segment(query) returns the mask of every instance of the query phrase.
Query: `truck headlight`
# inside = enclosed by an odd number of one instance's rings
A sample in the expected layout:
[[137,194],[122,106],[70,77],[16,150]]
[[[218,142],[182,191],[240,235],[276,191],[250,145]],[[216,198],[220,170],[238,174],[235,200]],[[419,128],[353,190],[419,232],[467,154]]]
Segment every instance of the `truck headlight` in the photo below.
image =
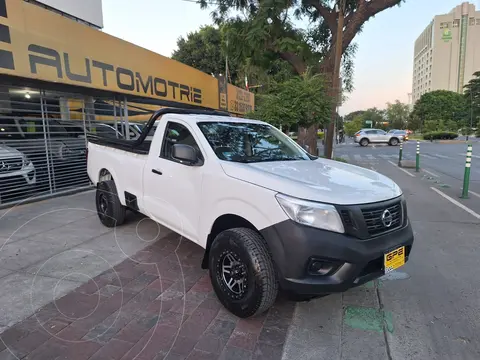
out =
[[335,207],[331,205],[303,200],[281,194],[277,194],[276,199],[289,218],[298,223],[309,226],[340,233],[344,233],[345,231],[342,221]]

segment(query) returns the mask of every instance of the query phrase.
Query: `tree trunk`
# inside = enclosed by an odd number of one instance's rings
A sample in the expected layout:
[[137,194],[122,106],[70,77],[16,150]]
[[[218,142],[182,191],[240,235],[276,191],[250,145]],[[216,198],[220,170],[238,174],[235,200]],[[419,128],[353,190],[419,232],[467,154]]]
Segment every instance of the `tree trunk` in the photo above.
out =
[[297,140],[298,144],[307,150],[311,155],[318,156],[318,138],[317,134],[318,128],[318,124],[313,124],[307,128],[303,127],[299,127]]

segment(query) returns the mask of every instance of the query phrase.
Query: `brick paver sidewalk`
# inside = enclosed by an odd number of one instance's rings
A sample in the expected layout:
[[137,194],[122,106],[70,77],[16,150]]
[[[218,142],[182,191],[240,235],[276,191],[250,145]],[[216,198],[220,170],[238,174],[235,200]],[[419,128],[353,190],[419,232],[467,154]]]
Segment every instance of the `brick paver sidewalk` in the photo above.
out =
[[152,245],[104,273],[96,277],[65,296],[41,308],[33,315],[2,333],[0,345],[0,360],[9,359],[47,360],[62,359],[74,360],[87,359],[95,360],[200,359],[281,359],[283,347],[295,304],[281,299],[267,314],[258,318],[238,319],[223,308],[214,295],[207,271],[201,269],[200,264],[203,253],[202,249],[189,241],[180,241],[178,235],[173,234]]

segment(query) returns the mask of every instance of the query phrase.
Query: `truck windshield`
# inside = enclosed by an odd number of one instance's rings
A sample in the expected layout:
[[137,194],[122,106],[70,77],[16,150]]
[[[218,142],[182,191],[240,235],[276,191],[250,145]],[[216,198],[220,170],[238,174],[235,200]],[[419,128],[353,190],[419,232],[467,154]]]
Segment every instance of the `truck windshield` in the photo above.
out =
[[255,123],[225,122],[202,122],[197,124],[219,159],[228,161],[249,163],[254,162],[276,161],[299,160],[311,160],[311,158],[302,148],[298,146],[284,134],[273,127],[268,125]]

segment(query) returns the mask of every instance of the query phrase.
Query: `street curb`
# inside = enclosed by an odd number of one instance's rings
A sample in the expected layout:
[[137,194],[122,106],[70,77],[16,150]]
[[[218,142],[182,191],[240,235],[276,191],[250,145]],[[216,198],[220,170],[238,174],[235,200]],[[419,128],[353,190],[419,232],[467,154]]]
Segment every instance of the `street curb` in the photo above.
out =
[[465,140],[435,140],[434,143],[441,144],[458,144],[467,143],[467,141]]

